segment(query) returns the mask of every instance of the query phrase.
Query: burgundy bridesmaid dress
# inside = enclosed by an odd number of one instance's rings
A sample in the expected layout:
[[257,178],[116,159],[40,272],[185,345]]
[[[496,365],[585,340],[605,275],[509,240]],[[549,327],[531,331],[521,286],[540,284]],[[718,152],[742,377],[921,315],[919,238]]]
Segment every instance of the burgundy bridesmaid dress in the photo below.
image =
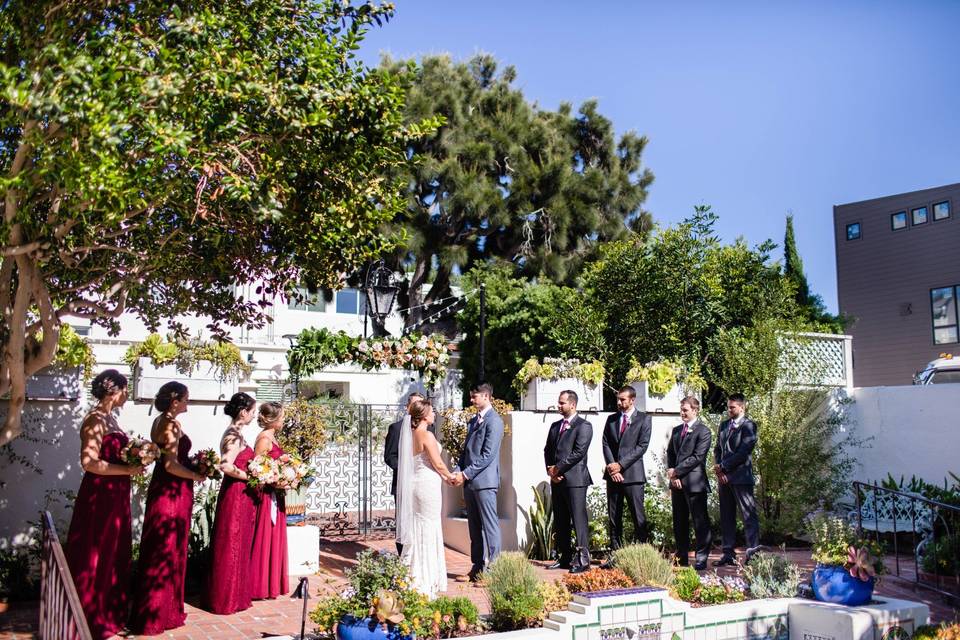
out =
[[[184,607],[184,588],[193,497],[193,481],[175,476],[165,470],[162,459],[156,463],[148,490],[138,566],[139,574],[133,606],[130,628],[135,635],[156,635],[183,625],[186,618]],[[186,435],[182,435],[178,444],[178,459],[181,464],[188,465],[191,442]]]
[[[288,591],[288,567],[284,491],[268,487],[263,492],[257,511],[251,558],[251,595],[253,599],[275,598]],[[272,458],[279,458],[284,451],[274,443],[269,453]],[[275,501],[277,508],[275,519],[272,515],[272,505]]]
[[[65,554],[93,638],[103,639],[115,635],[123,629],[128,615],[128,595],[131,567],[131,542],[130,475],[101,475],[85,472],[74,505]],[[101,442],[100,459],[110,463],[123,464],[121,453],[129,438],[124,433],[111,432],[104,435]]]
[[[249,560],[252,543],[256,513],[256,495],[253,490],[247,489],[245,481],[225,475],[220,488],[212,534],[212,560],[210,572],[207,578],[206,595],[209,611],[219,614],[231,614],[251,607],[250,564]],[[236,457],[234,464],[238,469],[246,471],[249,461],[255,456],[251,447],[245,447]]]

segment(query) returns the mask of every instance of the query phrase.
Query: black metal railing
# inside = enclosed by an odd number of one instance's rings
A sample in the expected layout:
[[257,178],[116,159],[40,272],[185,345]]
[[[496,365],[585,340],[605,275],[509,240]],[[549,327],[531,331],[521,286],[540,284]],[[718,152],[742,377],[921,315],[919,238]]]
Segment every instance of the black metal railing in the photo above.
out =
[[[946,504],[915,493],[897,490],[861,482],[853,482],[857,509],[853,514],[859,536],[863,536],[865,531],[871,531],[877,541],[881,543],[881,536],[887,533],[892,545],[893,569],[896,576],[913,581],[915,587],[928,588],[954,600],[960,600],[960,506]],[[902,563],[901,542],[905,538],[910,539],[912,572],[906,563]]]
[[39,640],[93,640],[70,572],[50,512],[44,511],[42,515],[41,598],[40,604],[38,634]]

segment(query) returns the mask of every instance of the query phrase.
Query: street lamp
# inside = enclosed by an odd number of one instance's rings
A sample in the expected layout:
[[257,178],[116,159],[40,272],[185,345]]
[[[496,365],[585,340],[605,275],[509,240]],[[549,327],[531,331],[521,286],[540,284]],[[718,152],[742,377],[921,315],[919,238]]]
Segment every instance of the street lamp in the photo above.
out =
[[[393,306],[399,291],[399,286],[394,272],[385,265],[384,261],[380,260],[370,265],[365,278],[364,293],[366,297],[366,306],[365,315],[371,316],[382,327]],[[376,326],[374,331],[376,335]]]

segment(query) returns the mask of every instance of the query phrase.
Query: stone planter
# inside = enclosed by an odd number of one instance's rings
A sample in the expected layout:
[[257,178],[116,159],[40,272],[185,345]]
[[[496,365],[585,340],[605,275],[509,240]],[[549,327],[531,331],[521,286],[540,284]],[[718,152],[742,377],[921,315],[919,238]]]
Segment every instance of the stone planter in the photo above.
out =
[[186,375],[178,371],[174,365],[155,366],[149,358],[140,358],[134,370],[134,398],[138,400],[152,400],[161,386],[171,380],[180,381],[188,387],[190,400],[205,401],[227,401],[237,390],[239,382],[235,379],[221,380],[215,377],[210,363],[199,363],[190,374]]
[[369,618],[358,619],[348,615],[338,623],[336,635],[339,640],[410,640],[412,636],[403,636],[396,628],[384,630],[380,623]]
[[848,571],[841,566],[829,565],[818,565],[814,570],[811,580],[814,594],[818,601],[849,606],[860,606],[866,604],[871,600],[876,579],[872,578],[868,581],[863,581],[850,575]]
[[628,384],[635,389],[637,394],[635,406],[637,410],[650,413],[679,413],[681,400],[686,396],[683,388],[679,385],[675,385],[663,396],[652,395],[649,390],[648,381],[635,381]]
[[26,379],[26,398],[33,400],[78,400],[81,393],[81,367],[61,367],[51,366],[43,369]]
[[556,411],[559,395],[562,391],[571,390],[578,394],[578,410],[582,412],[602,410],[602,384],[592,384],[576,378],[561,378],[555,379],[535,378],[529,382],[526,391],[521,398],[521,410],[532,411]]

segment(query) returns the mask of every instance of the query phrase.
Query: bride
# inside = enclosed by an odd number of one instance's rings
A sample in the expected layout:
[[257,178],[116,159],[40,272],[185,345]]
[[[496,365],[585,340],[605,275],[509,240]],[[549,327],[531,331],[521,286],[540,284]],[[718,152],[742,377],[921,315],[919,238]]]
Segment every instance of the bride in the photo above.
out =
[[427,428],[436,420],[433,408],[428,400],[418,399],[411,403],[401,428],[399,448],[397,498],[397,541],[403,545],[401,559],[409,569],[413,588],[433,599],[440,592],[446,590],[447,578],[441,520],[442,494],[442,481],[454,478],[440,457],[441,448],[435,437]]

